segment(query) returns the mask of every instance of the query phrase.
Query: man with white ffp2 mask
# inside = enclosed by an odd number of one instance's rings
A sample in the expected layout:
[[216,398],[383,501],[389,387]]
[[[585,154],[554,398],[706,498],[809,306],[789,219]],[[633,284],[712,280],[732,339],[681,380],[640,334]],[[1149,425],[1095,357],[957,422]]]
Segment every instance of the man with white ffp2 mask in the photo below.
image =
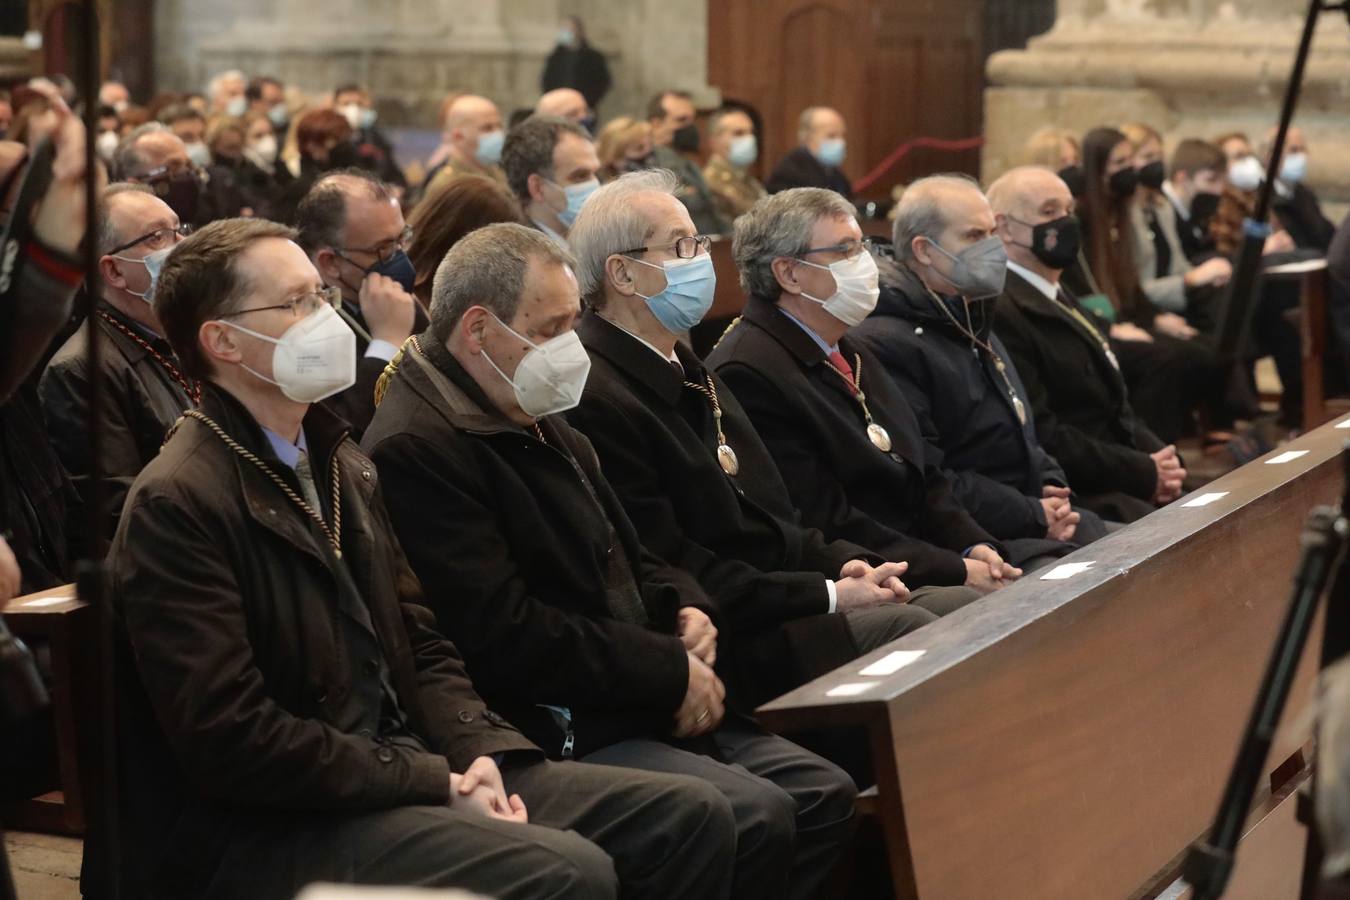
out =
[[[1005,562],[1005,551],[956,499],[949,479],[931,458],[912,407],[869,350],[848,333],[875,309],[879,291],[877,272],[850,203],[835,192],[818,188],[794,188],[765,198],[737,221],[733,253],[749,296],[743,315],[709,356],[709,365],[729,384],[772,453],[805,524],[820,529],[827,538],[852,541],[887,559],[906,561],[908,586],[965,586],[988,593],[1021,574]],[[969,601],[976,591],[961,591],[943,612]]]
[[[177,214],[147,186],[124,183],[111,186],[102,194],[94,236],[98,244],[101,294],[93,316],[103,347],[99,362],[105,391],[101,463],[110,502],[109,536],[116,525],[129,485],[142,468],[157,454],[167,432],[183,411],[199,402],[200,388],[196,381],[184,375],[153,306],[153,291],[159,266],[191,227],[181,226]],[[88,490],[91,463],[88,452],[88,383],[90,378],[87,331],[81,328],[53,357],[41,379],[40,392],[52,444],[80,492]]]

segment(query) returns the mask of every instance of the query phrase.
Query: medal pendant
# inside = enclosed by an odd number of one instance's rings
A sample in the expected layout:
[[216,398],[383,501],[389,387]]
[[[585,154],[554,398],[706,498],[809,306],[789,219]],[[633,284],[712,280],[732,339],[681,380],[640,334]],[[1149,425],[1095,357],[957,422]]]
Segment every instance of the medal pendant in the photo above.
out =
[[866,430],[869,440],[877,449],[883,452],[890,452],[892,447],[892,443],[888,433],[883,427],[875,423],[869,423]]
[[1027,423],[1027,416],[1025,406],[1019,397],[1014,396],[1012,400],[1017,416],[1021,425],[1025,426]]
[[737,475],[739,471],[739,464],[738,459],[733,449],[728,445],[724,443],[719,445],[716,452],[719,465],[726,474],[733,477]]

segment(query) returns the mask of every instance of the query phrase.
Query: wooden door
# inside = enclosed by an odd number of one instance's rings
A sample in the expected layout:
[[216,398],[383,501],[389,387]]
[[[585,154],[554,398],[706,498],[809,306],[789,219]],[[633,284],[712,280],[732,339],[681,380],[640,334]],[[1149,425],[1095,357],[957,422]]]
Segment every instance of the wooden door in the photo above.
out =
[[[760,171],[765,172],[796,144],[797,116],[809,105],[829,105],[839,110],[849,123],[849,154],[843,169],[856,183],[901,144],[915,137],[965,138],[981,132],[984,5],[980,0],[715,0],[709,3],[709,83],[719,87],[723,95],[752,104],[764,115]],[[860,195],[867,198],[886,197],[894,185],[934,171],[978,171],[978,151],[951,152],[916,150]]]

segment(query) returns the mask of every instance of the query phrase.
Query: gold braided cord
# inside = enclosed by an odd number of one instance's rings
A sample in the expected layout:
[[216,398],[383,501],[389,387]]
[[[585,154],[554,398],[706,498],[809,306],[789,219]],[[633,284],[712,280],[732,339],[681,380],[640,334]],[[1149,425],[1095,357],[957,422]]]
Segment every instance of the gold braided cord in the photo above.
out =
[[387,364],[378,378],[374,387],[373,394],[374,402],[377,407],[381,404],[390,382],[399,369],[409,345],[417,346],[415,336],[408,338]]
[[200,421],[209,429],[228,447],[238,455],[250,462],[278,486],[291,502],[317,524],[328,538],[338,559],[342,557],[341,542],[341,495],[338,453],[333,452],[330,475],[334,524],[331,530],[320,512],[315,510],[260,458],[234,440],[212,418],[197,410],[187,410],[183,415]]

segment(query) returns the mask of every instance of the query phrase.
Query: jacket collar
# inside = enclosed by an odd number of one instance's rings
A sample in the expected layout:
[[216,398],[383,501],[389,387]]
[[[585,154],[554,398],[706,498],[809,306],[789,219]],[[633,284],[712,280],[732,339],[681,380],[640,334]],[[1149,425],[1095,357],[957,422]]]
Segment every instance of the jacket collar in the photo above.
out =
[[[1005,285],[1005,293],[1014,304],[1025,311],[1058,318],[1066,317],[1067,313],[1058,302],[1047,297],[1043,293],[1014,270],[1009,268]],[[1061,284],[1060,290],[1064,290]]]
[[821,348],[802,328],[792,321],[770,300],[755,295],[748,299],[742,315],[743,319],[760,327],[779,343],[805,367],[817,366],[826,361],[826,354]]
[[684,380],[696,381],[701,375],[702,366],[692,352],[677,343],[676,354],[685,371],[683,378],[669,362],[664,361],[649,348],[617,326],[590,310],[583,317],[577,328],[579,336],[589,351],[607,360],[629,378],[646,386],[668,405],[675,405],[681,397]]
[[[233,458],[240,480],[241,493],[250,516],[258,525],[277,534],[299,549],[308,553],[327,565],[326,555],[318,546],[312,529],[297,509],[283,516],[276,513],[281,506],[290,506],[290,502],[269,477],[250,461],[222,445],[221,450]],[[239,400],[219,385],[206,381],[203,390],[202,412],[216,422],[230,438],[262,461],[270,471],[294,490],[300,486],[293,470],[278,459],[261,427]],[[303,423],[317,488],[327,500],[328,478],[333,456],[348,436],[351,426],[319,404],[311,404]],[[359,519],[347,517],[343,533],[344,549],[355,546],[354,542],[361,531]],[[344,496],[352,490],[365,494],[374,490],[369,479],[343,479]],[[219,442],[219,438],[213,434],[206,436],[208,442]],[[362,540],[369,540],[369,534],[362,534]]]
[[[173,363],[177,364],[177,360],[164,338],[147,333],[141,325],[103,299],[99,299],[96,310],[106,314],[121,325],[147,342]],[[134,365],[146,357],[147,353],[140,343],[130,338],[118,328],[110,324],[100,316],[98,323],[103,332],[118,349],[128,362]]]
[[[881,291],[875,314],[898,317],[929,327],[937,327],[964,338],[963,329],[952,322],[953,317],[964,326],[967,314],[967,303],[961,297],[946,297],[930,291],[919,276],[906,265],[898,263],[884,267]],[[983,340],[988,340],[994,324],[994,301],[974,301],[969,304],[969,314],[974,333]]]
[[416,338],[421,352],[410,351],[400,367],[411,388],[443,416],[454,429],[477,434],[491,434],[507,432],[525,434],[525,430],[498,412],[481,388],[432,332],[427,330]]

